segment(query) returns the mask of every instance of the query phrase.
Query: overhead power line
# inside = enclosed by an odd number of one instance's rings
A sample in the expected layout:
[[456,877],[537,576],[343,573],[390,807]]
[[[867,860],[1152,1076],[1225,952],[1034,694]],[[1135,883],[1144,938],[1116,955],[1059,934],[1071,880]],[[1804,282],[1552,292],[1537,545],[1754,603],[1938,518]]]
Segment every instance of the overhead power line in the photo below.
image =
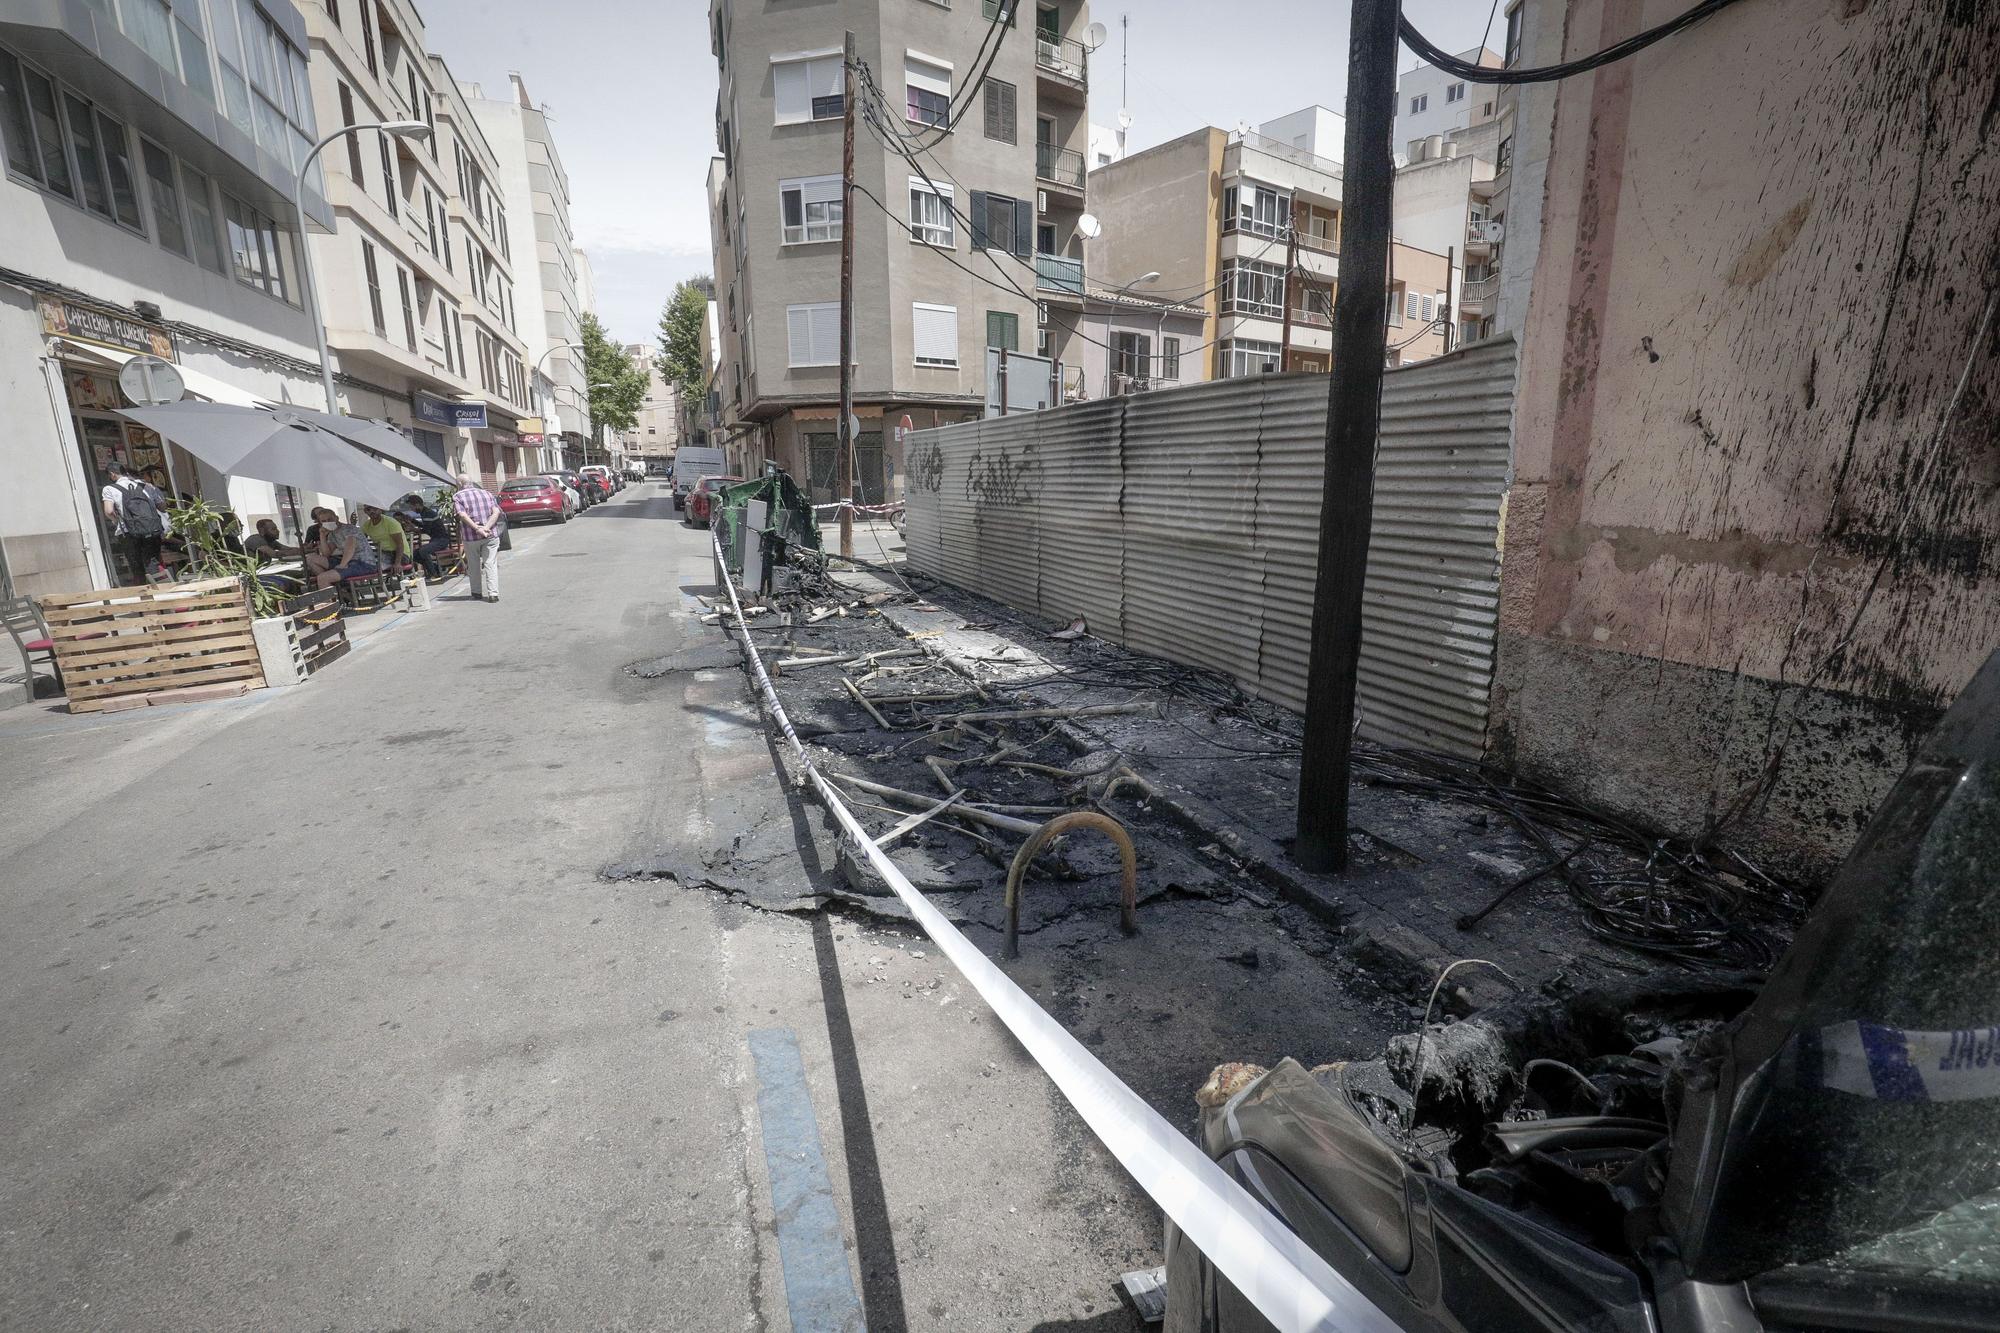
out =
[[1469,63],[1444,51],[1425,37],[1406,16],[1399,19],[1398,28],[1400,39],[1430,65],[1472,83],[1518,85],[1551,82],[1585,73],[1628,57],[1661,40],[1699,23],[1737,0],[1704,0],[1667,23],[1641,32],[1589,56],[1551,66],[1528,68],[1492,68]]

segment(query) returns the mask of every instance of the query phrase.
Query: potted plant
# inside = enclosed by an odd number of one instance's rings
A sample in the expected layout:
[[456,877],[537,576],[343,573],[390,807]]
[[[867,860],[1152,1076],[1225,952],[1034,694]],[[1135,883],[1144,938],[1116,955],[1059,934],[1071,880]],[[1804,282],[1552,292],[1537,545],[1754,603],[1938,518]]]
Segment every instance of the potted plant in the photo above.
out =
[[242,551],[238,539],[242,523],[234,512],[199,499],[187,499],[165,506],[175,536],[182,542],[188,559],[177,572],[180,578],[197,579],[235,577],[243,584],[253,614],[252,630],[267,686],[293,685],[306,679],[293,618],[282,611],[283,592],[259,578],[257,560]]

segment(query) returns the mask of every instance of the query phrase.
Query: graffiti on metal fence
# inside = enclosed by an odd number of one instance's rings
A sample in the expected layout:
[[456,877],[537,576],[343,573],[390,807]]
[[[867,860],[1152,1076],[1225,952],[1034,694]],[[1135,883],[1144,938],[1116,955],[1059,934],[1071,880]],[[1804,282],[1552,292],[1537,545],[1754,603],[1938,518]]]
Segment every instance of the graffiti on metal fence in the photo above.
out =
[[941,492],[945,467],[942,447],[934,440],[918,447],[914,454],[906,463],[908,482],[911,488],[918,492],[935,494]]
[[969,460],[966,487],[967,500],[977,504],[1007,507],[1021,507],[1033,503],[1031,480],[1037,466],[1031,456],[1002,453],[987,456],[976,446]]

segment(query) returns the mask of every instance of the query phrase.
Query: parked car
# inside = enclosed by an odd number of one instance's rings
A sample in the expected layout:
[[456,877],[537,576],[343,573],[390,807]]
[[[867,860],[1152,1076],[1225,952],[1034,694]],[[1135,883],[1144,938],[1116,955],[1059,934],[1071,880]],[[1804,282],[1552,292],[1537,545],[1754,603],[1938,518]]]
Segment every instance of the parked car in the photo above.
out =
[[543,476],[558,486],[563,492],[569,503],[572,515],[581,511],[583,507],[583,500],[581,496],[559,473],[548,473]]
[[[1768,977],[1657,975],[1613,989],[1497,1006],[1377,1060],[1250,1070],[1204,1105],[1199,1136],[1209,1154],[1400,1329],[1433,1333],[1473,1331],[1667,1333],[2000,1328],[2000,1057],[2000,973],[1990,941],[2000,928],[2000,653],[1993,654],[1916,752]],[[1272,1325],[1170,1224],[1165,1333],[1265,1333]]]
[[623,487],[623,481],[610,467],[602,465],[586,465],[578,470],[584,477],[597,479],[604,485],[607,495],[614,494]]
[[559,483],[548,477],[535,476],[518,478],[505,483],[498,497],[502,513],[511,521],[523,523],[533,521],[564,523],[575,513],[572,503]]
[[727,465],[723,449],[707,446],[681,446],[669,468],[676,502],[685,507],[686,499],[703,476],[724,474]]
[[579,511],[589,509],[596,502],[597,496],[595,489],[586,486],[582,477],[575,470],[564,468],[547,474],[558,479],[576,495]]
[[603,478],[590,474],[580,474],[578,480],[579,489],[588,492],[593,504],[601,503],[611,498],[612,492],[610,485]]
[[720,490],[736,483],[743,479],[733,476],[705,476],[700,479],[688,495],[683,507],[684,522],[692,526],[706,527],[710,525],[717,494]]

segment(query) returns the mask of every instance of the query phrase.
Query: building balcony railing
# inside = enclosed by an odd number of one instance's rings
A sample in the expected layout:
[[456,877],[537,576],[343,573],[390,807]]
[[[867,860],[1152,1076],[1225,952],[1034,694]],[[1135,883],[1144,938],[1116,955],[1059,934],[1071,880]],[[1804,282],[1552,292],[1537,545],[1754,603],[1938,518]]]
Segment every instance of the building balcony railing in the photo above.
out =
[[1484,278],[1465,282],[1459,298],[1460,314],[1482,316],[1492,313],[1498,294],[1498,274]]
[[1336,244],[1332,237],[1325,237],[1306,232],[1297,232],[1298,245],[1302,249],[1333,255],[1339,254]]
[[1124,396],[1147,392],[1154,387],[1155,381],[1149,377],[1114,371],[1110,378],[1109,391],[1112,396]]
[[1327,328],[1331,327],[1330,317],[1316,305],[1304,307],[1293,307],[1291,314],[1292,320],[1295,324]]
[[1036,58],[1038,67],[1080,87],[1087,85],[1088,49],[1079,40],[1053,39],[1038,33],[1036,47]]
[[1084,266],[1081,260],[1037,252],[1035,259],[1037,287],[1081,295],[1084,291]]
[[1038,142],[1036,146],[1037,154],[1037,175],[1040,179],[1079,189],[1083,188],[1085,175],[1085,159],[1081,152],[1051,143]]
[[1276,321],[1283,318],[1283,307],[1277,303],[1239,297],[1226,296],[1221,303],[1221,313],[1239,315]]

